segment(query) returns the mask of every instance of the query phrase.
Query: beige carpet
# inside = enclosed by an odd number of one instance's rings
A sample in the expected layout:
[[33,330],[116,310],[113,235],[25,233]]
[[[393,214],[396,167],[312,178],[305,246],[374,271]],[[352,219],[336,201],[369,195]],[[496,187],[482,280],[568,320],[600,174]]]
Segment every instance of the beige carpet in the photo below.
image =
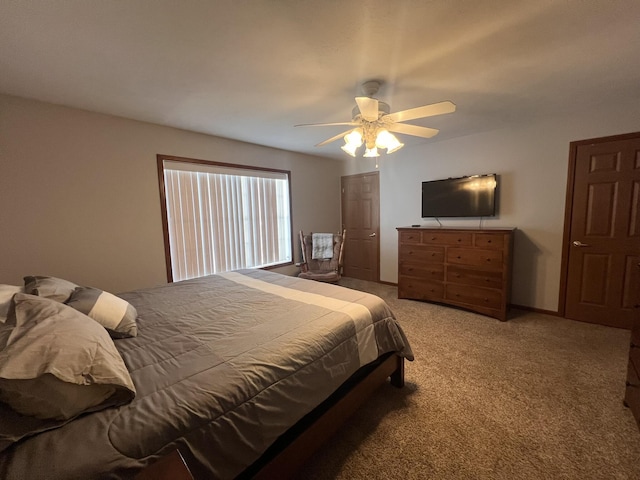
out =
[[416,360],[406,364],[406,387],[398,390],[388,384],[381,387],[325,447],[312,458],[298,475],[302,479],[640,479],[640,434],[631,414],[622,404],[629,344],[629,331],[567,320],[524,311],[512,311],[507,322],[447,307],[409,300],[398,300],[396,287],[346,278],[341,283],[345,286],[370,292],[383,297],[390,305],[412,344]]

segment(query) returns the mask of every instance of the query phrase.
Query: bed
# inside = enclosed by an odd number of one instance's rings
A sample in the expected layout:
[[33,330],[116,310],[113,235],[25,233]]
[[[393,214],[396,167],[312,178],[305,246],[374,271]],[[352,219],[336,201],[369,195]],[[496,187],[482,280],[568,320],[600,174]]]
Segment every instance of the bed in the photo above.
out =
[[354,406],[390,374],[398,386],[403,384],[403,359],[414,359],[409,343],[386,303],[376,296],[355,290],[259,270],[239,270],[118,295],[136,309],[137,337],[113,339],[135,386],[134,399],[83,415],[40,432],[6,442],[0,457],[0,478],[132,478],[153,471],[154,465],[164,465],[159,471],[166,472],[184,460],[194,478],[246,478],[276,471],[316,446]]

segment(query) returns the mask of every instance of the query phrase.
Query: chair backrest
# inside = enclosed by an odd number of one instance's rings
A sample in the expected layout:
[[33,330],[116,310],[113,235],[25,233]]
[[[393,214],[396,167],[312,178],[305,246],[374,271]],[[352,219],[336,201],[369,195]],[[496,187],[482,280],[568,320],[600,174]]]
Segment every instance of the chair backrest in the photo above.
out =
[[312,259],[313,247],[312,234],[305,234],[301,231],[299,232],[302,252],[302,259],[306,266],[307,270],[311,272],[328,272],[332,271],[339,272],[342,266],[343,256],[343,248],[345,231],[340,234],[333,234],[333,257],[329,259]]

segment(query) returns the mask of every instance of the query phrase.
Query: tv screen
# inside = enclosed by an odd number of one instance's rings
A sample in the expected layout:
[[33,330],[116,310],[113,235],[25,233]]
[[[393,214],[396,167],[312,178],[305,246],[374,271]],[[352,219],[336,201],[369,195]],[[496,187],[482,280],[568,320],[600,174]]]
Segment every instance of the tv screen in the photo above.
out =
[[478,175],[422,182],[422,217],[476,217],[495,216],[495,193],[497,185],[497,178],[495,174]]

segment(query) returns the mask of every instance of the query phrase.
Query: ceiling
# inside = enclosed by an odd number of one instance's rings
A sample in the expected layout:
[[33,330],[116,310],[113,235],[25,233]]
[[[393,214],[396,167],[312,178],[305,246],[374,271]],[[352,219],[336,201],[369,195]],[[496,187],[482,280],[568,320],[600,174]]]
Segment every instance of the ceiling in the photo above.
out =
[[0,5],[0,92],[294,151],[345,159],[339,141],[316,149],[315,144],[339,133],[344,127],[293,128],[295,124],[348,121],[363,80],[382,79],[385,83],[376,97],[390,104],[392,112],[445,100],[457,103],[457,113],[408,122],[442,130],[431,140],[399,136],[410,147],[501,128],[516,122],[527,122],[596,108],[608,102],[620,104],[640,96],[640,2],[636,0],[221,0],[39,0],[1,0]]

